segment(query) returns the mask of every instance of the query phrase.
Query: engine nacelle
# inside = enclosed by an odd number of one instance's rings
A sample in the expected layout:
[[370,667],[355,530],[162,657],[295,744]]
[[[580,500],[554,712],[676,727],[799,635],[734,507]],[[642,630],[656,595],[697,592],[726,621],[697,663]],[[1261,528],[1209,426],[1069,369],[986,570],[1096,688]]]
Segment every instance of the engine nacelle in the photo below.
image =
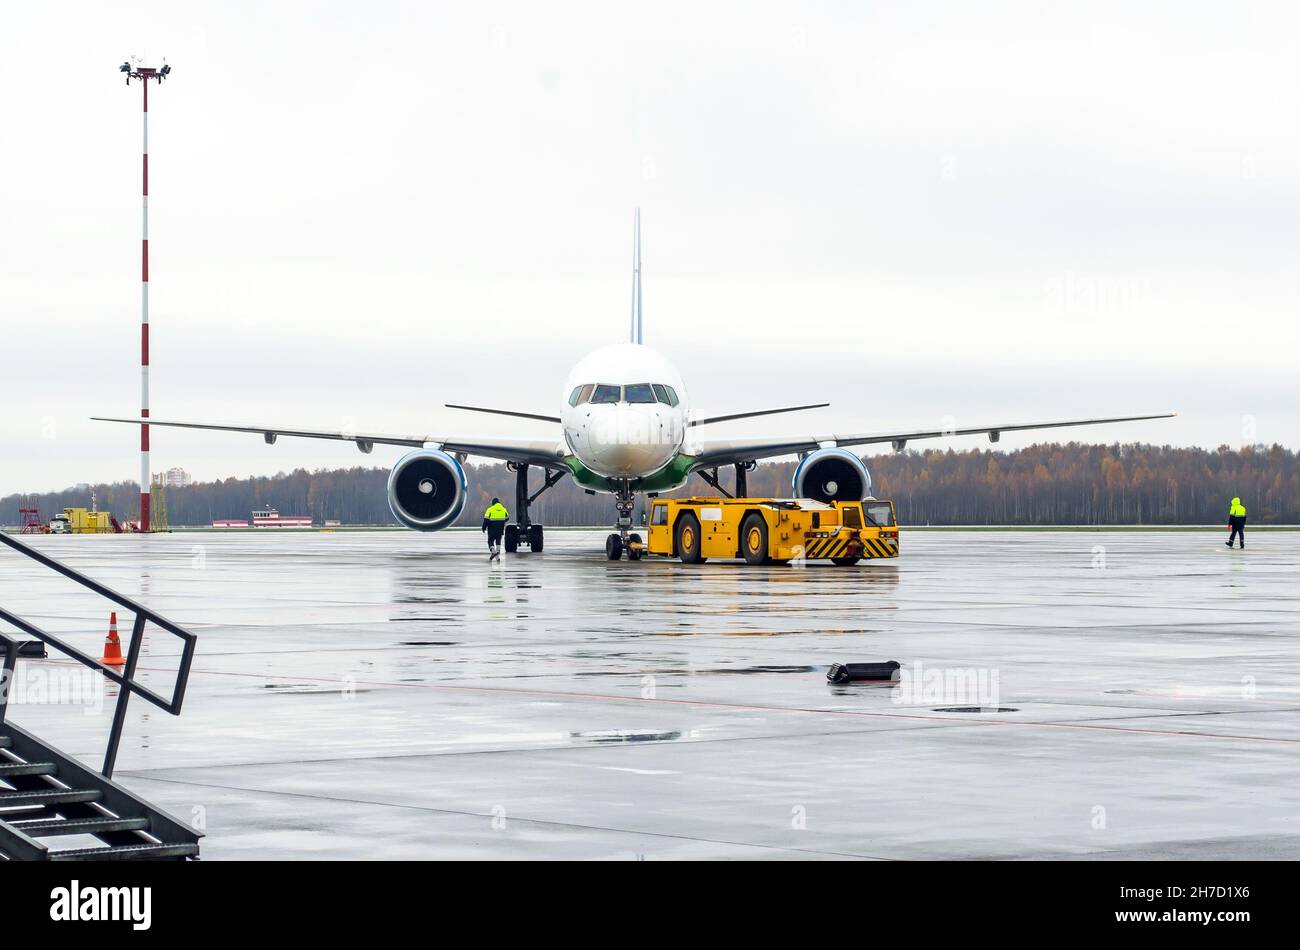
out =
[[450,526],[462,512],[467,500],[467,483],[463,468],[454,457],[436,449],[419,449],[401,458],[391,469],[387,485],[388,502],[393,515],[406,526],[420,531],[434,531]]
[[866,466],[859,457],[842,448],[822,448],[808,455],[798,465],[793,475],[792,486],[795,497],[812,499],[823,502],[840,501],[859,501],[871,495],[871,478]]

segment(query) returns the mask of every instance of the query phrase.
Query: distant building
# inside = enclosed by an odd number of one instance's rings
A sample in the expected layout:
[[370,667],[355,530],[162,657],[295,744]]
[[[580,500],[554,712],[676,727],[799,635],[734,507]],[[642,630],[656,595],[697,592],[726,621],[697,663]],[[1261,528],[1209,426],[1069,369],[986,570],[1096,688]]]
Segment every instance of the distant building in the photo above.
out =
[[313,523],[311,516],[282,516],[274,506],[253,511],[251,515],[252,524],[254,528],[296,528],[311,527]]
[[168,488],[181,488],[188,487],[192,482],[192,476],[185,469],[178,467],[174,467],[163,473],[154,473],[153,477],[154,483],[164,485]]

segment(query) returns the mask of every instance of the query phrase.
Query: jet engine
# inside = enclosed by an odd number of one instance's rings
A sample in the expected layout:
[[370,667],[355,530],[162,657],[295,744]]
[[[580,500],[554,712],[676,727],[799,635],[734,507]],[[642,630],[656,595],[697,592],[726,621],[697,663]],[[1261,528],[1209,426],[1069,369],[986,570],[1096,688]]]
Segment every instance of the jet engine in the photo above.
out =
[[387,485],[389,506],[394,516],[407,527],[423,531],[434,531],[450,526],[463,510],[467,497],[467,483],[463,468],[455,458],[439,450],[421,449],[405,455],[391,469]]
[[869,472],[861,459],[847,450],[840,448],[823,448],[812,453],[801,460],[793,475],[792,486],[795,497],[812,499],[823,502],[840,501],[858,501],[870,496],[872,486]]

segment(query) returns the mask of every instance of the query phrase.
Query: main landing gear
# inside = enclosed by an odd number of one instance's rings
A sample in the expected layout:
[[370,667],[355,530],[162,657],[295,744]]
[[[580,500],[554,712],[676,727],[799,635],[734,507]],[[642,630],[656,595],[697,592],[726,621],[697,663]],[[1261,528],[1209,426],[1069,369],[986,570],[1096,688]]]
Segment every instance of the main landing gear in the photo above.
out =
[[543,525],[532,523],[529,514],[530,505],[542,494],[554,485],[566,474],[565,470],[546,470],[543,485],[533,494],[529,495],[528,474],[530,466],[525,463],[506,462],[507,468],[516,474],[516,496],[514,510],[516,521],[506,526],[504,534],[504,548],[507,553],[516,553],[521,544],[527,545],[533,553],[542,553],[544,545]]
[[609,535],[606,540],[606,554],[609,561],[618,561],[626,550],[629,561],[641,560],[643,551],[643,541],[638,533],[630,533],[635,498],[625,479],[621,488],[616,494],[617,524],[618,531]]

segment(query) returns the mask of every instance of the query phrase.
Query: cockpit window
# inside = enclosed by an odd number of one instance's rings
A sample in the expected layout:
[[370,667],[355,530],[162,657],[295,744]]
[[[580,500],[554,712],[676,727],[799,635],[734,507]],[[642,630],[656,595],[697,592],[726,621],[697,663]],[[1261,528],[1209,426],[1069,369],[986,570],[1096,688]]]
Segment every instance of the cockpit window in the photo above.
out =
[[672,387],[661,384],[653,384],[653,390],[658,402],[674,407],[677,406],[679,401],[677,395]]
[[624,397],[625,401],[631,404],[654,403],[657,401],[651,384],[629,384],[624,387]]
[[600,384],[595,386],[591,399],[592,404],[608,404],[619,403],[621,396],[621,387],[616,385]]
[[581,387],[581,391],[578,397],[578,404],[586,403],[590,401],[593,391],[595,387],[594,384],[587,384]]
[[579,403],[583,387],[579,386],[574,388],[568,400],[568,404],[572,407],[576,407]]

